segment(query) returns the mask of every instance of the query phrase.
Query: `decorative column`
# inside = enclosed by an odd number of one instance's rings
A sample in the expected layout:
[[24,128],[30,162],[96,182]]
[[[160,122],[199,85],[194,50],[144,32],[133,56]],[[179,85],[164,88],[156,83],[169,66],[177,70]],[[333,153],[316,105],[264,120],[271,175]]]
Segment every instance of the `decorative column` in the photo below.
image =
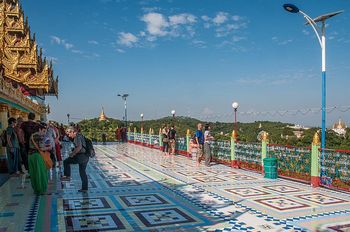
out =
[[187,156],[189,157],[193,156],[191,155],[190,146],[190,135],[191,137],[190,131],[191,130],[187,129],[186,136],[186,140],[187,152]]
[[[0,133],[2,133],[2,131],[7,129],[8,125],[8,105],[4,104],[0,104],[0,127],[1,131]],[[1,150],[0,159],[0,173],[7,173],[8,169],[7,171],[6,153],[6,148],[5,148],[1,146],[0,152]]]
[[152,130],[152,128],[150,128],[149,131],[149,147],[153,148],[152,139],[152,133],[153,135]]
[[234,168],[239,168],[239,163],[237,159],[236,161],[235,154],[235,146],[237,141],[238,133],[237,134],[236,130],[233,130],[231,137],[231,167]]
[[144,143],[144,137],[143,132],[144,134],[143,128],[142,126],[140,130],[141,138],[141,145],[143,146],[147,145]]
[[162,150],[163,150],[163,141],[162,134],[162,130],[160,127],[159,132],[159,149]]
[[311,156],[311,186],[314,187],[319,187],[320,185],[320,154],[319,150],[320,146],[320,138],[318,133],[316,132],[313,138]]
[[131,131],[130,127],[128,127],[127,139],[129,143],[131,140],[130,139],[130,135]]
[[268,133],[264,131],[262,135],[262,153],[261,160],[262,172],[264,175],[264,164],[263,160],[267,157],[267,146],[269,142],[268,137]]
[[137,134],[137,130],[135,126],[134,128],[134,143],[137,144],[137,140],[136,136]]

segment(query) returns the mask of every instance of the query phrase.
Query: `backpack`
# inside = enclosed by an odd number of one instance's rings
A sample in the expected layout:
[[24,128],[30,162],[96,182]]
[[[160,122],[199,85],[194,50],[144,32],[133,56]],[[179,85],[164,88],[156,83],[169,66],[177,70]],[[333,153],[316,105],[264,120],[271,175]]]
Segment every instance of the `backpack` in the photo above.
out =
[[87,138],[84,136],[86,147],[83,146],[83,147],[85,150],[87,155],[91,158],[95,157],[96,154],[94,149],[92,141],[88,138]]
[[5,128],[1,134],[1,142],[3,147],[6,147],[7,145],[7,131]]

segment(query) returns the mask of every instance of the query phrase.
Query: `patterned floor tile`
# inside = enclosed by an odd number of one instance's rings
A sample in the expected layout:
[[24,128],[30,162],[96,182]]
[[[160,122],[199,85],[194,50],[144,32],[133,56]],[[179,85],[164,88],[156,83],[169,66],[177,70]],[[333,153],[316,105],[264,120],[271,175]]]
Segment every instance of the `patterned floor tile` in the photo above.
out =
[[291,210],[300,209],[311,207],[311,206],[300,202],[282,197],[274,197],[276,198],[257,199],[254,200],[254,201],[273,209],[283,211]]
[[271,193],[266,192],[253,188],[234,188],[232,189],[225,189],[225,191],[226,191],[239,196],[242,197],[252,197],[268,195]]

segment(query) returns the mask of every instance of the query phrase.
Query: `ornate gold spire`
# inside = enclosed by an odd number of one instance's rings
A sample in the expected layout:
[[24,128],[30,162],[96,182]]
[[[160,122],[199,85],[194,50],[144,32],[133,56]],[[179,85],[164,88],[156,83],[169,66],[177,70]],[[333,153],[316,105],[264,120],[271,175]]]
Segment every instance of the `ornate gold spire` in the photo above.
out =
[[233,130],[232,133],[232,137],[233,139],[237,139],[238,135],[237,131],[235,130]]
[[40,54],[38,57],[37,45],[35,35],[31,36],[28,18],[25,19],[23,11],[18,0],[1,0],[0,5],[0,69],[3,70],[3,75],[5,79],[15,82],[23,87],[24,91],[31,95],[58,95],[58,78],[54,79],[53,75],[52,64],[47,64],[46,59],[42,60],[42,53],[40,48]]
[[320,138],[318,132],[316,132],[313,137],[313,143],[312,141],[313,145],[320,145]]
[[107,119],[107,118],[104,112],[104,108],[102,106],[102,111],[99,117],[99,121],[106,121]]

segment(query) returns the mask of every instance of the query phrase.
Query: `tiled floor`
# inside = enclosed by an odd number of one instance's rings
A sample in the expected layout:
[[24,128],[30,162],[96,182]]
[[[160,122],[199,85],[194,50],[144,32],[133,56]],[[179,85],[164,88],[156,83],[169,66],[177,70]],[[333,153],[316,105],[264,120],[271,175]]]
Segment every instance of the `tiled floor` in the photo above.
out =
[[306,185],[279,179],[275,180],[264,179],[260,174],[234,169],[221,165],[205,166],[196,167],[194,160],[183,157],[167,157],[158,151],[134,145],[121,144],[117,145],[96,146],[97,157],[91,160],[88,169],[90,191],[86,194],[79,194],[80,182],[77,167],[73,168],[73,180],[69,182],[56,181],[56,172],[52,176],[52,183],[48,186],[52,195],[34,197],[29,181],[24,178],[12,178],[0,188],[0,232],[25,231],[317,231],[350,231],[350,195],[323,189],[314,189]]

